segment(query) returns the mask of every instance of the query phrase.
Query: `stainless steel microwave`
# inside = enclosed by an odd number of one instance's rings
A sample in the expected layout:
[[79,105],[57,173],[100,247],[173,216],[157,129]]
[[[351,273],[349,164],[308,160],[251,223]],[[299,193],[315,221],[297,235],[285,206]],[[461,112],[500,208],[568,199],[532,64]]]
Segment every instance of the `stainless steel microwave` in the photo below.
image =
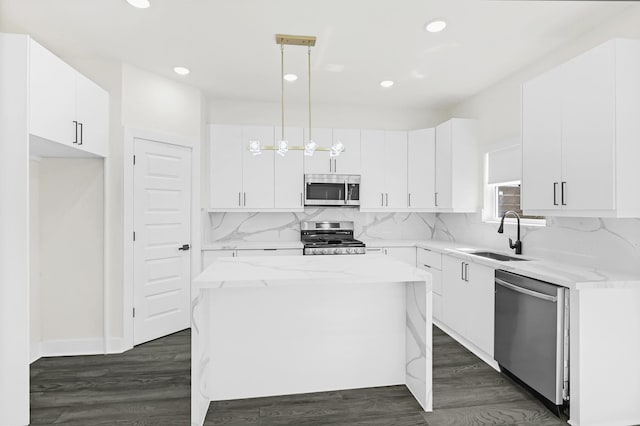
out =
[[304,178],[305,180],[305,206],[339,206],[356,207],[360,205],[360,185],[361,179],[360,175],[330,174],[306,174]]

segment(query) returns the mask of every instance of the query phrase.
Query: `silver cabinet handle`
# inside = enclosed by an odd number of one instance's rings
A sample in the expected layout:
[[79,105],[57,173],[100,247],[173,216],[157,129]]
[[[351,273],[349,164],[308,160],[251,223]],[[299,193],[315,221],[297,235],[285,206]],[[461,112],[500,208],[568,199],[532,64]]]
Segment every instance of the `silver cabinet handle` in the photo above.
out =
[[337,173],[337,159],[334,159],[333,162],[333,169],[334,173]]
[[495,278],[495,284],[505,287],[520,293],[524,294],[544,300],[550,301],[555,303],[557,301],[557,297],[541,293],[535,291],[520,287],[516,285],[510,283],[498,278]]
[[242,192],[238,192],[238,205],[241,206],[242,206],[241,193]]
[[76,121],[74,120],[73,122],[75,126],[75,140],[72,142],[75,144],[79,143],[78,142],[78,121]]
[[388,206],[388,193],[385,193],[386,201],[385,206],[389,207]]
[[561,204],[564,206],[568,205],[565,202],[565,197],[566,181],[562,181],[561,184]]
[[411,207],[411,195],[412,194],[408,193],[408,207]]
[[435,198],[434,202],[436,207],[438,206],[438,192],[435,192],[434,195],[434,200]]
[[300,196],[300,205],[303,206],[304,206],[303,198],[303,194],[301,191]]
[[243,204],[246,208],[246,192],[244,192],[243,195]]
[[332,159],[329,159],[330,167],[330,173],[333,172],[332,167]]
[[469,277],[468,270],[469,264],[467,263],[465,263],[465,281],[467,282],[469,281]]
[[78,142],[78,145],[82,145],[83,143],[83,123],[79,122],[78,125],[79,125],[80,133],[80,138]]
[[556,194],[557,194],[557,190],[558,182],[554,182],[553,185],[553,204],[554,206],[558,206]]
[[461,280],[464,281],[464,262],[461,262]]
[[384,193],[381,193],[381,206],[384,206]]
[[424,267],[431,269],[431,266],[427,265],[428,264],[423,264]]

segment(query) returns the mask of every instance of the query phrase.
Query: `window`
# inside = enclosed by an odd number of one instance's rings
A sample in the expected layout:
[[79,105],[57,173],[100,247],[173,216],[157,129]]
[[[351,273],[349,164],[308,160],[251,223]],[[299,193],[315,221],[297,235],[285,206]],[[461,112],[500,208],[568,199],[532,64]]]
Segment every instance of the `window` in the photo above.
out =
[[[505,212],[511,210],[516,212],[527,224],[536,225],[545,225],[545,218],[540,216],[528,216],[523,214],[521,206],[521,150],[518,142],[514,140],[514,144],[506,147],[488,152],[485,159],[485,198],[484,221],[499,221]],[[516,220],[509,217],[509,221]]]

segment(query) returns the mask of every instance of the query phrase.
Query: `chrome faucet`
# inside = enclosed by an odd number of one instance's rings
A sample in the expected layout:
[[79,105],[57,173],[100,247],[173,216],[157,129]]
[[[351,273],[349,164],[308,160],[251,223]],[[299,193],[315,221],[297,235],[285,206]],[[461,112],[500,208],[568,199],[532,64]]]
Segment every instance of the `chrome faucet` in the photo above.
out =
[[510,210],[505,212],[502,216],[499,228],[498,228],[497,232],[503,234],[504,221],[507,214],[513,214],[517,220],[517,239],[515,245],[510,237],[509,240],[509,245],[511,249],[515,249],[515,254],[522,254],[522,243],[520,240],[520,216],[514,211]]

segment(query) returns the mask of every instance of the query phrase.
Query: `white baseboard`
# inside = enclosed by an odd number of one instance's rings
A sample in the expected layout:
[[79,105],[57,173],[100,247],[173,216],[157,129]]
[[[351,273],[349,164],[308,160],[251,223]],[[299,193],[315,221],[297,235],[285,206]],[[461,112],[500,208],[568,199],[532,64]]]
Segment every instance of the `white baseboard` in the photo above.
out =
[[488,354],[470,342],[440,321],[434,318],[433,323],[439,328],[482,360],[497,371],[500,371],[498,363],[494,360],[492,356]]
[[[73,339],[47,340],[36,343],[31,342],[30,349],[30,364],[44,357],[69,356],[94,355],[100,355],[105,354],[104,338],[100,337],[95,338]],[[107,342],[106,354],[113,354],[122,353],[132,348],[125,346],[123,338],[109,338]]]

